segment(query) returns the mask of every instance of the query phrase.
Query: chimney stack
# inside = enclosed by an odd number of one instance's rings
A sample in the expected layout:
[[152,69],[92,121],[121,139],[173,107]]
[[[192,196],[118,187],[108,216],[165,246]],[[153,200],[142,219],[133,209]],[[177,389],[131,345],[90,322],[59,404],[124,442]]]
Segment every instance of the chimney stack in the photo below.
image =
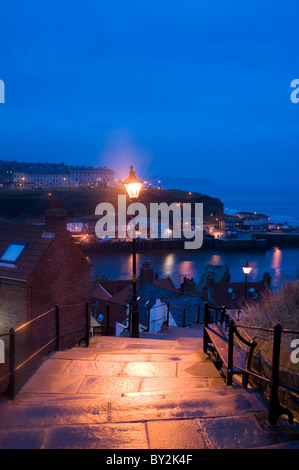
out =
[[143,283],[148,283],[153,284],[154,274],[153,269],[151,266],[151,265],[150,261],[146,261],[141,267],[140,272],[140,282]]
[[67,223],[69,218],[68,214],[66,210],[62,208],[61,202],[55,201],[51,201],[50,207],[45,213],[45,218],[46,232],[53,233],[57,236],[65,236],[67,233]]
[[183,295],[193,295],[196,289],[196,285],[192,277],[191,279],[184,277],[184,281],[181,285],[181,291]]
[[267,288],[271,288],[271,275],[270,277],[269,273],[265,272],[263,278],[264,284]]

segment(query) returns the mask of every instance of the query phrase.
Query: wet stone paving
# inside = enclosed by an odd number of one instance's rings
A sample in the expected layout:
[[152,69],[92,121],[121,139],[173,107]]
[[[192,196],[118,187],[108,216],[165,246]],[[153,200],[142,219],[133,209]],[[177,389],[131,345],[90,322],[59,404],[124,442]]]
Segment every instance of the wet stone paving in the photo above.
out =
[[0,401],[0,448],[55,449],[206,449],[282,447],[296,447],[297,443],[282,434],[262,425],[267,410],[260,396],[252,390],[244,390],[237,386],[227,387],[225,381],[208,356],[202,353],[202,326],[191,328],[169,328],[158,334],[143,333],[141,338],[119,337],[94,337],[88,348],[77,348],[56,352],[46,359],[17,395],[14,401]]

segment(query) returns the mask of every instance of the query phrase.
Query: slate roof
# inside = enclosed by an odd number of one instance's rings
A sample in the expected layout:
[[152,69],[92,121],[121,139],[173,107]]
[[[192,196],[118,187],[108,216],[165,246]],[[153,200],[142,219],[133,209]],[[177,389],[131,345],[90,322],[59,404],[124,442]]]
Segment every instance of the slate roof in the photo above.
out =
[[[209,289],[210,290],[205,289],[201,291],[201,295],[204,300],[206,300],[213,305],[218,307],[221,306],[226,306],[227,309],[238,309],[242,307],[244,301],[245,289],[245,282],[220,282],[214,284],[213,288]],[[247,296],[248,300],[256,302],[260,300],[262,294],[266,289],[264,281],[257,282],[248,282],[247,287]],[[229,289],[236,293],[236,299],[231,299],[229,295]],[[251,289],[257,292],[258,296],[256,299],[251,298]]]
[[37,264],[53,240],[54,239],[44,234],[45,230],[45,226],[37,225],[30,225],[19,223],[14,223],[0,222],[0,259],[8,247],[13,243],[20,243],[26,245],[19,257],[14,264],[0,262],[0,278],[16,279],[17,280],[26,281],[33,272]]
[[202,275],[201,276],[196,287],[197,290],[203,289],[206,285],[207,276],[211,273],[212,273],[214,281],[215,282],[226,282],[230,281],[230,274],[229,269],[227,265],[217,265],[207,264]]
[[146,325],[147,323],[147,318],[148,308],[152,308],[156,303],[157,300],[160,299],[166,301],[172,299],[177,296],[177,292],[170,291],[153,285],[151,284],[145,283],[140,286],[137,292],[137,297],[141,297],[138,301],[139,320],[141,324]]
[[186,296],[180,296],[170,300],[170,312],[175,321],[178,326],[183,326],[184,307],[185,309],[185,325],[187,326],[198,321],[198,307],[200,314],[200,321],[203,321],[204,307],[204,301],[197,295],[190,295]]
[[[96,281],[101,284],[104,289],[112,296],[113,296],[119,292],[123,289],[129,287],[127,286],[132,286],[132,280],[128,279],[110,280],[104,276]],[[175,287],[170,277],[166,277],[168,278],[153,279],[153,285],[160,288],[168,290],[175,290]],[[139,288],[139,284],[140,286],[139,280],[136,281]]]
[[92,281],[91,284],[91,296],[96,298],[100,300],[110,300],[111,296],[112,297],[110,293],[109,294],[102,285],[97,282],[99,281]]
[[179,295],[178,292],[166,290],[149,284],[143,284],[137,292],[137,296],[141,298],[138,301],[139,320],[142,325],[147,325],[148,308],[152,309],[158,300],[159,300],[166,305],[169,301],[170,306],[169,307],[170,312],[176,323],[179,327],[183,325],[183,321],[184,307],[186,310],[186,326],[197,321],[198,317],[198,306],[200,306],[201,317],[203,317],[204,301],[197,295]]

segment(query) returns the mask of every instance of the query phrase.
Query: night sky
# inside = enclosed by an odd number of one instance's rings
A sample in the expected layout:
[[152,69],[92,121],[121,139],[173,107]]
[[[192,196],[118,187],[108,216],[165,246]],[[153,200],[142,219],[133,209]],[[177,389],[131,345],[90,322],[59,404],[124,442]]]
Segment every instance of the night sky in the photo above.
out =
[[117,171],[119,177],[126,177],[131,163],[136,167],[136,173],[145,179],[160,179],[168,187],[182,187],[222,197],[230,191],[241,191],[248,195],[259,191],[275,198],[278,194],[291,195],[296,193],[299,165],[299,105],[291,102],[291,81],[299,77],[298,18],[298,1],[268,1],[132,0],[61,0],[41,1],[7,0],[0,3],[0,79],[5,81],[6,103],[0,105],[0,159],[7,160],[52,162],[111,167]]

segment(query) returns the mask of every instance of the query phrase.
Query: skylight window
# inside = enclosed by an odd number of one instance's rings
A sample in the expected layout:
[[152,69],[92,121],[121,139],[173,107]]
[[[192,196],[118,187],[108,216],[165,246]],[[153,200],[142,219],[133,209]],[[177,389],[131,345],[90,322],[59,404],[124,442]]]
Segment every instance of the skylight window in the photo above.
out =
[[20,255],[23,251],[26,245],[24,244],[11,244],[4,253],[0,259],[1,262],[14,263],[16,262]]

